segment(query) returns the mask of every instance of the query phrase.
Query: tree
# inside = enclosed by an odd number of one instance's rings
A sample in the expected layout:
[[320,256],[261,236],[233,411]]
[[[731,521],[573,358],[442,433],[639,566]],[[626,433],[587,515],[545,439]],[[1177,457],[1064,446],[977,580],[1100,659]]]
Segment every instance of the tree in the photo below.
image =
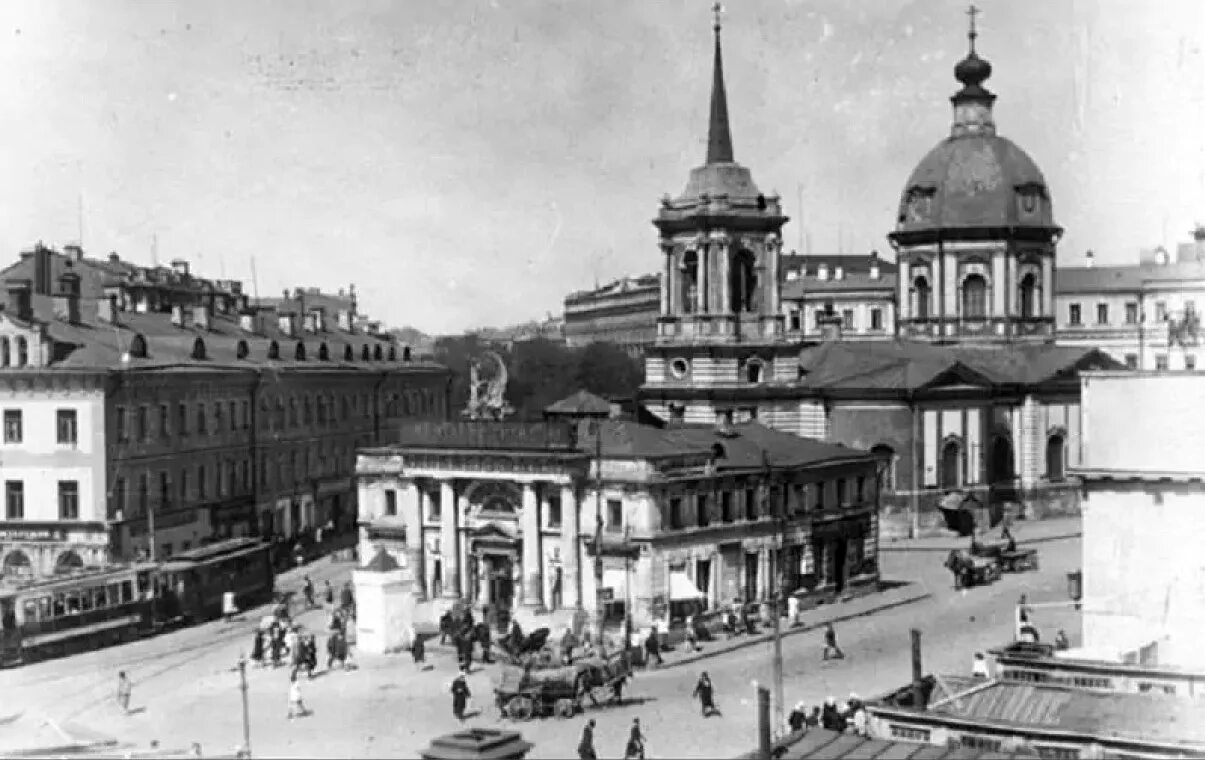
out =
[[643,380],[643,371],[639,362],[632,359],[621,347],[611,343],[596,342],[588,345],[581,351],[578,360],[576,380],[578,387],[602,396],[633,396]]

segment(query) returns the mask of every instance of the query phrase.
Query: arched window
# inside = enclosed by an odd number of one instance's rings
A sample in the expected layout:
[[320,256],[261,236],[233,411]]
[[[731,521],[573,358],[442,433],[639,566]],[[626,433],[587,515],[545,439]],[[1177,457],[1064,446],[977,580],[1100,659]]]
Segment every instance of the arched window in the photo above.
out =
[[11,360],[11,345],[8,337],[0,338],[0,365],[5,367],[10,366]]
[[346,344],[344,351],[344,361],[351,362],[355,360],[354,347],[350,344]]
[[310,397],[306,396],[303,401],[302,412],[302,424],[308,425],[313,421],[312,402]]
[[987,315],[987,282],[981,275],[972,274],[963,279],[962,290],[962,318],[967,319],[984,319]]
[[56,561],[54,569],[55,573],[68,573],[77,570],[82,569],[84,565],[82,558],[74,550],[69,550],[62,553]]
[[361,356],[361,360],[366,362],[371,360],[371,353],[368,344],[362,344]]
[[2,574],[5,576],[20,577],[27,577],[32,575],[32,566],[29,557],[23,551],[17,550],[12,550],[4,557]]
[[764,365],[762,361],[758,359],[749,359],[745,365],[745,379],[752,384],[757,384],[761,383],[764,375]]
[[19,336],[16,340],[17,353],[16,360],[16,366],[20,367],[24,367],[28,365],[28,344],[26,338],[23,336]]
[[204,342],[201,337],[194,338],[194,340],[191,352],[191,358],[198,361],[206,359],[206,347]]
[[279,360],[280,356],[279,344],[275,339],[269,342],[267,356],[269,360]]
[[246,340],[238,340],[236,348],[236,359],[246,359],[249,354],[249,346]]
[[299,424],[299,413],[297,399],[292,397],[289,401],[289,412],[288,421],[289,425],[294,427]]
[[135,334],[131,339],[128,352],[132,358],[147,358],[147,343],[145,337],[140,334]]
[[697,301],[698,275],[698,257],[695,251],[687,251],[683,256],[682,262],[681,295],[680,303],[682,314],[694,313]]
[[913,314],[915,319],[929,319],[931,315],[931,288],[927,279],[925,276],[918,276],[913,281]]
[[886,444],[877,444],[871,448],[871,454],[884,463],[883,473],[881,482],[883,490],[892,491],[896,490],[896,462],[894,449]]
[[326,343],[324,342],[320,344],[318,357],[320,361],[329,361],[329,349]]
[[373,359],[376,361],[382,361],[383,357],[383,353],[381,345],[377,344],[374,348],[373,355]]
[[1057,481],[1064,479],[1065,475],[1065,468],[1066,448],[1064,436],[1059,432],[1048,437],[1046,448],[1046,474],[1048,480]]
[[996,483],[1014,480],[1014,455],[1013,448],[1009,439],[1003,436],[999,436],[994,439],[992,446],[992,462],[991,481]]
[[941,452],[941,460],[940,481],[942,489],[957,489],[961,484],[961,446],[958,440],[949,440],[944,445]]
[[390,346],[388,353],[388,360],[392,362],[396,360],[396,347]]
[[306,361],[306,351],[304,342],[298,341],[295,348],[295,361]]
[[1037,316],[1037,310],[1038,292],[1037,279],[1034,274],[1028,273],[1022,279],[1019,286],[1020,315],[1025,318],[1033,317]]
[[753,253],[747,250],[741,250],[734,256],[729,285],[730,291],[730,305],[734,313],[752,312],[757,310],[757,282],[756,261]]

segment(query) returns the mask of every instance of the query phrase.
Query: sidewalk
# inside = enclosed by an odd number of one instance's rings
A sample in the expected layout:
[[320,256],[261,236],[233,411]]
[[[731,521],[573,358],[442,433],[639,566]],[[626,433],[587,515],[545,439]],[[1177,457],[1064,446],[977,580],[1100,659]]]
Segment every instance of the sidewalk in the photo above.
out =
[[[1078,516],[1026,521],[1017,520],[1012,522],[1011,529],[1018,546],[1022,546],[1072,538],[1079,538],[1082,534],[1082,519]],[[880,552],[921,551],[936,551],[947,552],[953,549],[965,549],[969,545],[970,537],[959,537],[948,531],[944,536],[904,539],[884,540],[879,547]],[[999,528],[988,531],[984,540],[999,540]]]

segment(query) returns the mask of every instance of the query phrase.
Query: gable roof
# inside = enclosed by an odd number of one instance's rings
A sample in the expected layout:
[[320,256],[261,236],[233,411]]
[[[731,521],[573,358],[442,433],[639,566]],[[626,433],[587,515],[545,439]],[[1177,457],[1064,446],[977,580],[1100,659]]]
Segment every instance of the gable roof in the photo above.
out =
[[604,399],[583,389],[575,392],[569,396],[554,403],[545,408],[545,414],[605,416],[609,416],[611,412],[611,403]]

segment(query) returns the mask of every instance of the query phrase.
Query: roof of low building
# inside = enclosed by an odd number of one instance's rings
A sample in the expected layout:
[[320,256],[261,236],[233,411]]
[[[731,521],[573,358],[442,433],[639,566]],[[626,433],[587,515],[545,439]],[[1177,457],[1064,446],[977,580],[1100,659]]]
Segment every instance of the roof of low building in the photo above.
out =
[[905,340],[851,343],[834,341],[803,349],[799,357],[800,368],[806,373],[803,382],[809,387],[818,389],[917,390],[948,379],[951,383],[972,385],[1005,384],[1031,385],[1056,379],[1062,375],[1090,369],[1123,369],[1124,365],[1097,349],[1046,344],[1019,344],[1003,346],[940,345]]
[[1138,291],[1151,284],[1166,281],[1181,283],[1186,280],[1205,279],[1205,261],[1180,261],[1163,264],[1142,264],[1121,266],[1061,267],[1055,270],[1054,279],[1056,294]]
[[[811,728],[804,734],[791,737],[777,745],[781,748],[780,760],[868,760],[875,757],[884,760],[977,760],[981,758],[1015,758],[1018,754],[982,751],[964,747],[952,748],[919,743],[881,740],[868,738],[848,733],[840,733],[820,728]],[[741,757],[752,760],[759,757],[755,751]]]
[[565,415],[606,416],[610,415],[612,408],[611,402],[583,389],[575,392],[569,396],[554,403],[545,408],[545,414]]

